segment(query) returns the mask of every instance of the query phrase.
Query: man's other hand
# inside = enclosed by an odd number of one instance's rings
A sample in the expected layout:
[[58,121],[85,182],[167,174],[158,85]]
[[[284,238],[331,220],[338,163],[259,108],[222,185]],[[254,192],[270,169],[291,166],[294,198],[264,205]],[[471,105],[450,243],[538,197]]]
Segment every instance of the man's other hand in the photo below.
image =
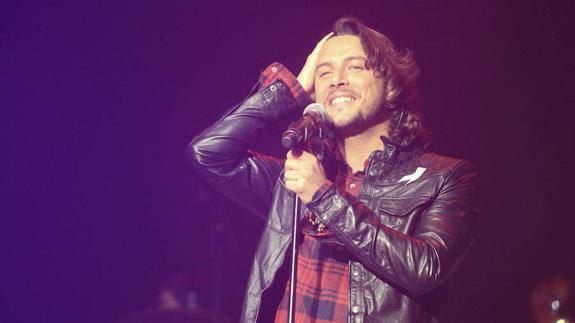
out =
[[333,36],[333,32],[330,32],[319,41],[316,45],[313,51],[309,54],[307,58],[304,66],[297,77],[298,80],[306,92],[315,100],[314,82],[315,78],[315,72],[317,64],[318,57],[322,47],[325,42],[332,36]]

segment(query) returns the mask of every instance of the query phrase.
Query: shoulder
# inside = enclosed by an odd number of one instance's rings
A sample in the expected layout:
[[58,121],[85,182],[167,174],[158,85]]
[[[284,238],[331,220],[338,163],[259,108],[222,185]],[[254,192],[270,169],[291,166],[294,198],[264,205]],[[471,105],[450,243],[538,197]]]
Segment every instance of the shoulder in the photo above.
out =
[[452,185],[477,186],[479,175],[479,169],[472,163],[464,159],[449,157],[433,153],[424,153],[418,157],[421,165],[427,169],[427,176],[440,177],[443,184],[451,183]]
[[476,169],[476,166],[472,163],[464,159],[462,159],[445,156],[430,152],[426,152],[418,156],[412,161],[419,164],[428,169],[432,172],[451,172],[455,169],[464,168],[472,168]]

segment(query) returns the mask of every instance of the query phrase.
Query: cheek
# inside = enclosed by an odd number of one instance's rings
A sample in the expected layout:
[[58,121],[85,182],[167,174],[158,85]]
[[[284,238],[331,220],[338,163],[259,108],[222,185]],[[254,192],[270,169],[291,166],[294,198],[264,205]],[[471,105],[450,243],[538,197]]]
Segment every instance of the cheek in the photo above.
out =
[[380,82],[376,82],[369,84],[368,90],[370,99],[372,101],[378,102],[382,100],[382,92],[383,92],[382,88],[383,84]]
[[318,82],[316,81],[314,86],[315,90],[316,101],[321,104],[324,100],[327,94],[326,91],[326,86],[322,83],[324,82]]

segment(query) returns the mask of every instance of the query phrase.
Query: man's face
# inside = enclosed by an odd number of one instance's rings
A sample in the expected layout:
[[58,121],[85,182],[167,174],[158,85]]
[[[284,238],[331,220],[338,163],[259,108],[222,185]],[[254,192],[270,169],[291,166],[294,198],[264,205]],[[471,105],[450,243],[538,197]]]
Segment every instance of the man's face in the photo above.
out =
[[383,79],[375,74],[374,70],[365,68],[367,56],[363,48],[359,37],[351,35],[342,35],[330,38],[323,46],[319,54],[315,77],[315,86],[316,102],[322,104],[326,108],[329,119],[337,130],[351,130],[355,132],[361,132],[371,125],[379,122],[381,117],[380,112],[383,100]]

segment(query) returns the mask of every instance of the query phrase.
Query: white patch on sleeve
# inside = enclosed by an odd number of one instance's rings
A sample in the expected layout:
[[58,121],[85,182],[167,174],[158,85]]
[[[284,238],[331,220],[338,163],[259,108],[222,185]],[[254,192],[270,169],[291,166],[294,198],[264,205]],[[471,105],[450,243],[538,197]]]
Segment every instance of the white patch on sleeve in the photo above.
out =
[[409,175],[407,175],[401,178],[399,181],[400,182],[407,181],[405,182],[410,183],[413,181],[417,180],[426,170],[426,168],[420,167],[418,167],[415,171],[415,172]]

